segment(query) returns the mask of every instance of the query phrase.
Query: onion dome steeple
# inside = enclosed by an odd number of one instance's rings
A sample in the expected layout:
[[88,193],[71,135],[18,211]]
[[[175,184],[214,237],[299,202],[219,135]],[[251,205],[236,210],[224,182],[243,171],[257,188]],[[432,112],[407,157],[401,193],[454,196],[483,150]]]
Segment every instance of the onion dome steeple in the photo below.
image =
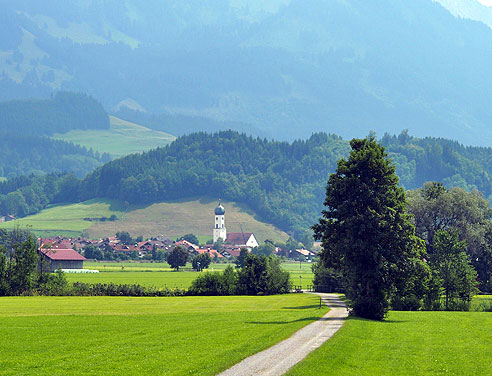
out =
[[217,207],[216,207],[214,211],[215,213],[215,215],[225,215],[225,208],[221,205],[220,200],[219,198],[219,203]]

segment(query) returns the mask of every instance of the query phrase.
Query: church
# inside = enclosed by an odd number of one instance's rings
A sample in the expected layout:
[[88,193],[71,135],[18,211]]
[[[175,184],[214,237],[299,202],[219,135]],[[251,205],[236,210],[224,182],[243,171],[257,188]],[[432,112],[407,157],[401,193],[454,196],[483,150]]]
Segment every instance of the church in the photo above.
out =
[[219,237],[223,240],[225,244],[229,244],[235,247],[245,247],[251,249],[257,247],[259,245],[254,233],[249,232],[231,233],[228,234],[226,229],[225,222],[225,209],[219,200],[218,206],[214,210],[215,220],[215,224],[213,232],[213,239],[214,243],[218,241]]

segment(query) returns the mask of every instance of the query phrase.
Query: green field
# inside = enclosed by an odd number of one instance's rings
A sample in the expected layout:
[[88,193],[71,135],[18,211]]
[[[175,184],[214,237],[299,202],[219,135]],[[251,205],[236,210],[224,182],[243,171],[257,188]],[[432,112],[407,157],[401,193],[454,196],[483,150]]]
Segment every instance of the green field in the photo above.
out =
[[[161,288],[165,287],[186,289],[190,287],[193,280],[197,277],[199,273],[186,271],[182,272],[176,272],[171,269],[167,263],[130,263],[124,262],[120,263],[102,262],[86,262],[84,266],[87,269],[93,269],[101,271],[97,274],[66,274],[68,282],[101,283],[128,284],[138,284],[144,286],[151,286]],[[302,269],[299,269],[299,263],[283,263],[282,267],[290,273],[291,277],[291,281],[293,285],[299,285],[299,275],[302,275],[302,285],[305,289],[309,283],[311,284],[313,276],[311,269],[311,264],[305,263],[302,264]],[[228,264],[214,264],[210,265],[209,269],[203,272],[214,271],[223,271]],[[191,267],[190,263],[187,267]]]
[[0,374],[5,375],[102,375],[140,375],[145,374],[168,375],[213,375],[233,365],[246,357],[266,348],[290,336],[295,331],[324,314],[326,309],[319,309],[317,296],[303,294],[290,294],[277,296],[255,297],[192,297],[170,298],[84,297],[0,297]]
[[312,353],[302,362],[290,371],[288,375],[426,375],[492,375],[492,313],[480,312],[397,312],[391,311],[387,321],[381,322],[350,318],[333,338]]
[[110,116],[110,130],[73,130],[64,134],[56,134],[54,138],[72,142],[90,148],[101,153],[104,152],[109,153],[112,157],[116,158],[133,153],[146,151],[160,146],[164,146],[175,140],[175,137],[166,133],[149,129],[145,127]]
[[[0,228],[12,228],[18,224],[22,226],[29,226],[39,236],[61,235],[74,237],[83,235],[93,239],[102,238],[113,235],[118,231],[127,231],[134,237],[141,235],[145,238],[161,235],[169,236],[174,239],[185,234],[192,233],[204,241],[212,238],[213,224],[213,211],[217,203],[217,199],[203,198],[160,203],[140,208],[131,206],[127,208],[120,201],[105,199],[95,199],[76,204],[54,205],[47,208],[37,214],[6,223],[0,223]],[[244,232],[254,232],[259,242],[269,239],[276,241],[286,241],[288,237],[286,233],[269,224],[256,219],[255,214],[244,206],[234,202],[222,201],[226,207],[226,225],[229,232],[240,232],[242,227]],[[105,217],[109,218],[113,213],[119,220],[102,222],[98,221],[92,222],[83,219]]]
[[124,215],[124,209],[122,204],[114,200],[103,200],[95,199],[80,203],[67,205],[53,205],[42,211],[37,214],[5,223],[0,224],[0,228],[13,228],[17,225],[24,227],[29,227],[36,235],[41,236],[63,235],[64,236],[79,236],[90,226],[94,223],[83,219],[86,218],[92,218],[109,217],[113,214],[120,218]]

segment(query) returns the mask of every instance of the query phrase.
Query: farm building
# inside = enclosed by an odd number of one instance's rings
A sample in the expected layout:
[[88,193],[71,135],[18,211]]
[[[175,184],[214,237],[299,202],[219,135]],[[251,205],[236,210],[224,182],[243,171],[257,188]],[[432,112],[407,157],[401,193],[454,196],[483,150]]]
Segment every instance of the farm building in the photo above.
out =
[[41,248],[37,251],[40,257],[39,268],[43,267],[43,271],[53,272],[59,269],[83,269],[83,262],[87,259],[81,255],[73,249],[45,249]]

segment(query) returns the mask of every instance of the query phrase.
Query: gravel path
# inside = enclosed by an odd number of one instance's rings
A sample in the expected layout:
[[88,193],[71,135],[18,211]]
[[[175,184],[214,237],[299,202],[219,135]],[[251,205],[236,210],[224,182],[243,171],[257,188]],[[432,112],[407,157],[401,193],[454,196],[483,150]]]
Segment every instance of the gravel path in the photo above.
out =
[[282,375],[304,358],[311,352],[320,346],[334,334],[343,324],[348,312],[345,304],[334,294],[316,293],[331,310],[322,318],[306,326],[295,333],[287,339],[265,350],[245,359],[231,368],[219,374],[219,376],[233,376]]

